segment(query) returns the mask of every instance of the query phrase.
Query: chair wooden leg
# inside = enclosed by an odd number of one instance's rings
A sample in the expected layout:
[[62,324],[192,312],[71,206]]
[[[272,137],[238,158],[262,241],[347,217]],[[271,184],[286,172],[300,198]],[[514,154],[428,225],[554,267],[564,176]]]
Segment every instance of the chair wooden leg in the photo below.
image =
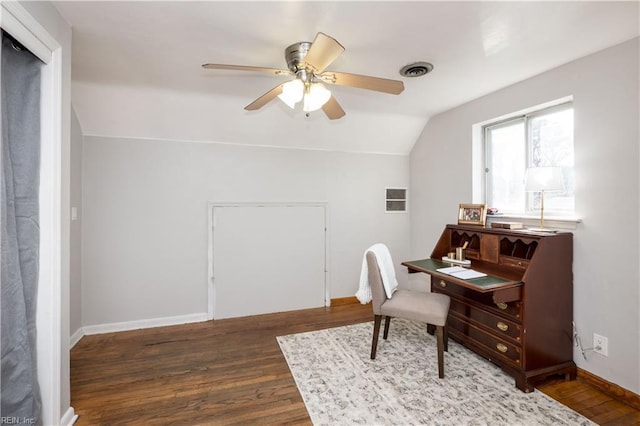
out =
[[377,347],[378,339],[380,328],[382,317],[381,315],[374,315],[374,326],[372,342],[371,354],[370,358],[375,359]]
[[391,320],[391,318],[390,316],[386,316],[385,319],[385,324],[384,328],[383,339],[385,339],[386,340],[388,336],[389,328]]
[[444,378],[444,326],[436,326],[437,345],[438,367],[438,372],[439,378]]
[[448,327],[445,323],[444,330],[444,351],[447,352],[448,352]]

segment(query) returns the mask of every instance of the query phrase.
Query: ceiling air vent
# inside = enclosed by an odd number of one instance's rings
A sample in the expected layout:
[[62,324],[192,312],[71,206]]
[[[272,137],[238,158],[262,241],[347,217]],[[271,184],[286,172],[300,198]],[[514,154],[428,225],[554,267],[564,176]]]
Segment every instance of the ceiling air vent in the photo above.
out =
[[434,67],[433,64],[426,62],[417,62],[410,64],[406,65],[400,69],[399,74],[405,77],[419,77],[425,75],[433,70]]

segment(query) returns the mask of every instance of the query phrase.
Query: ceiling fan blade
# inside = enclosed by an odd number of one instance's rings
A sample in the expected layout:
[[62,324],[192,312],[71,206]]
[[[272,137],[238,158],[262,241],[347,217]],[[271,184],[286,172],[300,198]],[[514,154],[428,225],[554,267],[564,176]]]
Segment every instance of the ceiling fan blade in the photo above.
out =
[[316,36],[304,59],[304,64],[312,69],[314,73],[320,73],[338,57],[345,49],[338,41],[327,35],[319,31]]
[[404,85],[402,81],[388,79],[355,74],[352,74],[330,71],[320,74],[319,79],[326,83],[353,87],[393,94],[400,94],[404,89]]
[[246,110],[256,110],[262,107],[282,93],[284,83],[275,87],[258,98],[244,108]]
[[207,63],[202,65],[203,68],[208,69],[234,70],[246,71],[259,72],[267,73],[277,75],[283,75],[288,76],[292,75],[291,71],[287,70],[265,67],[245,66],[241,65],[216,64]]
[[323,111],[330,120],[338,119],[344,116],[345,112],[339,104],[335,98],[335,97],[331,96],[329,100],[322,107]]

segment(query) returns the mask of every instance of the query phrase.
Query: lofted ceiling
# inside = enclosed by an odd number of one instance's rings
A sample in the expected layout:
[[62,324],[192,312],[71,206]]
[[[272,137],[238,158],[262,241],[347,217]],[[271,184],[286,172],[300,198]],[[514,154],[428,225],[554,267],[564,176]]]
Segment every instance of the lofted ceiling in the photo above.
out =
[[[293,1],[289,2],[201,1],[192,2],[146,1],[123,2],[61,1],[53,3],[73,29],[72,100],[84,133],[92,135],[180,140],[399,154],[408,153],[431,116],[573,60],[639,36],[639,2],[585,2],[581,1],[501,2]],[[307,117],[300,110],[293,111],[276,99],[258,111],[246,111],[242,108],[287,78],[256,73],[201,69],[206,62],[285,68],[284,48],[299,41],[311,41],[319,30],[337,39],[347,49],[327,70],[403,80],[406,90],[398,96],[341,86],[328,86],[347,113],[342,119],[329,121],[320,110]],[[417,61],[432,62],[435,71],[419,78],[400,77],[399,69],[405,65]]]

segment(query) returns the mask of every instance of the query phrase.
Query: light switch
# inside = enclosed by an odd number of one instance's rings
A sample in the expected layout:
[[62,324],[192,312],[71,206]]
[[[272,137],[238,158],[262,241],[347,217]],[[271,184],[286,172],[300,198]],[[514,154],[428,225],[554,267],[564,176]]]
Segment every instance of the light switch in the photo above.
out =
[[72,207],[71,210],[71,220],[73,221],[77,220],[77,209],[76,207]]

